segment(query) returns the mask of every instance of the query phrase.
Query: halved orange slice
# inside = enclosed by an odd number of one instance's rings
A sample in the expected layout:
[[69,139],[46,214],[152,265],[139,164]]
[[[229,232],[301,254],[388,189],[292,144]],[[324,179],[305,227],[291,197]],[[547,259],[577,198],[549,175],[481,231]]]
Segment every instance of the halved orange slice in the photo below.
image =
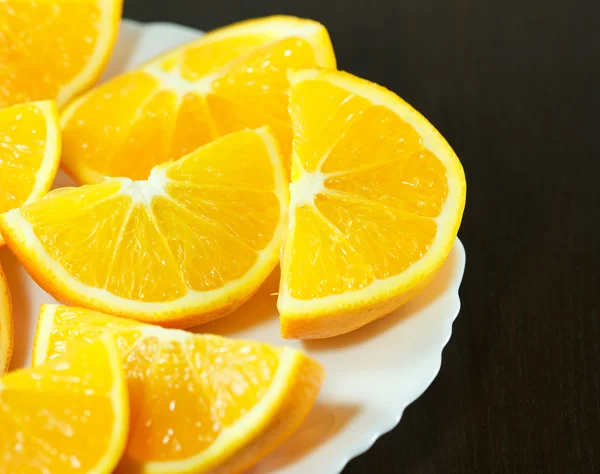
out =
[[[0,214],[23,205],[36,201],[46,194],[52,185],[59,164],[61,149],[61,137],[56,106],[52,101],[44,101],[13,106],[0,110]],[[5,244],[0,235],[0,248]]]
[[288,156],[291,143],[291,127],[287,106],[288,83],[285,75],[287,67],[335,67],[335,59],[328,33],[323,26],[313,21],[283,16],[275,16],[236,24],[210,32],[198,40],[180,47],[153,60],[140,68],[117,77],[83,96],[66,108],[61,117],[64,139],[63,166],[81,183],[99,183],[107,176],[146,179],[155,165],[187,154],[204,144],[230,132],[267,125],[271,127],[280,141],[284,156]]
[[101,74],[112,50],[117,35],[123,0],[2,0],[0,6],[0,108],[29,101],[56,100],[60,106],[92,85]]
[[0,462],[2,472],[9,473],[30,474],[46,472],[66,474],[83,472],[101,474],[111,472],[118,462],[124,450],[129,426],[129,407],[124,373],[113,336],[105,336],[77,352],[56,359],[37,367],[11,372],[0,379]]
[[201,148],[181,159],[155,167],[147,181],[133,181],[127,178],[111,179],[101,184],[55,190],[40,201],[0,215],[0,230],[10,248],[37,282],[57,299],[106,312],[170,326],[190,326],[202,323],[233,310],[251,296],[276,266],[287,215],[288,191],[283,162],[276,140],[267,128],[232,133]]
[[428,121],[395,94],[379,86],[346,73],[334,71],[305,70],[290,73],[291,90],[290,107],[294,128],[290,217],[288,231],[283,253],[281,286],[278,300],[283,336],[291,338],[325,338],[352,331],[396,309],[410,298],[432,278],[450,252],[461,221],[465,201],[466,185],[462,166],[450,146]]
[[7,282],[5,276],[1,267],[0,268],[0,375],[7,369],[11,358],[13,345],[13,333],[12,308],[10,294]]
[[42,307],[36,332],[33,362],[38,364],[89,343],[108,330],[114,334],[119,346],[129,385],[132,418],[128,445],[118,471],[125,473],[139,472],[172,474],[181,473],[239,473],[259,460],[295,431],[314,404],[323,379],[323,371],[319,364],[294,349],[273,347],[262,343],[231,340],[211,335],[202,335],[150,326],[80,308],[50,305]]

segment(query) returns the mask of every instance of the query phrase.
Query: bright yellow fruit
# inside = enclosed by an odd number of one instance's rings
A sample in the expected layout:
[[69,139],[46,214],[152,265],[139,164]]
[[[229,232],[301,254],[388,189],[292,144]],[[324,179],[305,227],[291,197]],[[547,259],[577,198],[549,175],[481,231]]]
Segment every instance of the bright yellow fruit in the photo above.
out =
[[282,278],[278,302],[283,337],[292,338],[325,338],[352,331],[396,309],[410,298],[430,280],[450,252],[460,224],[465,203],[466,185],[463,169],[453,150],[429,122],[395,94],[377,85],[343,72],[311,70],[290,72],[290,108],[294,131],[290,216],[282,263]]
[[12,310],[10,294],[6,279],[1,267],[0,268],[0,375],[7,369],[11,358],[13,345],[13,333]]
[[236,308],[255,292],[277,264],[288,208],[288,190],[282,158],[275,139],[267,128],[233,133],[200,148],[182,159],[156,166],[147,181],[132,181],[126,178],[111,179],[101,184],[55,190],[39,201],[0,216],[0,230],[12,251],[39,284],[59,300],[109,313],[176,327],[192,326],[220,316]]
[[[52,185],[60,161],[61,145],[61,136],[55,103],[50,101],[44,101],[13,106],[0,110],[0,214],[23,205],[36,201],[46,194]],[[0,235],[0,248],[5,244]]]
[[199,39],[158,57],[136,70],[119,76],[84,95],[66,108],[61,117],[64,139],[63,166],[81,183],[99,183],[106,176],[146,179],[151,169],[157,164],[186,155],[205,143],[231,132],[268,125],[273,129],[280,142],[284,155],[288,157],[291,143],[291,125],[289,121],[286,71],[287,67],[335,67],[335,59],[328,33],[323,26],[313,21],[283,16],[277,16],[238,23],[210,32]]
[[40,366],[9,373],[0,380],[0,468],[2,473],[35,474],[44,472],[65,474],[74,473],[92,473],[103,474],[112,472],[123,452],[127,438],[129,419],[129,407],[124,373],[119,356],[118,349],[112,336],[107,336],[70,355],[58,358]]
[[121,16],[122,0],[1,0],[0,5],[0,108],[19,103],[53,99],[61,106],[73,97],[90,87],[100,76],[109,57],[118,32],[118,27]]
[[201,335],[151,326],[80,308],[49,305],[42,307],[36,332],[33,361],[38,364],[93,341],[108,330],[115,334],[128,378],[132,419],[128,447],[117,472],[130,473],[239,473],[258,461],[285,439],[300,425],[314,403],[323,379],[322,367],[298,351],[288,348],[277,348],[261,343],[231,340],[211,335]]

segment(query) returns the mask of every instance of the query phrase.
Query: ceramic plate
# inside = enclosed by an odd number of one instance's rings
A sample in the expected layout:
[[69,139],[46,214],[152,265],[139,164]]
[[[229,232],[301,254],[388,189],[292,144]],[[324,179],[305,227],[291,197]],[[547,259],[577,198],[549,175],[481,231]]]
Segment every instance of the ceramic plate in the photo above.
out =
[[[329,340],[308,342],[287,341],[280,338],[276,300],[279,273],[275,272],[251,300],[234,313],[202,327],[201,331],[236,337],[257,340],[279,345],[293,345],[305,351],[323,364],[326,370],[326,380],[316,405],[306,421],[296,434],[252,470],[250,474],[339,474],[349,460],[367,450],[377,438],[398,424],[404,409],[424,392],[439,371],[443,348],[451,336],[452,323],[458,314],[460,306],[458,291],[465,265],[465,250],[457,240],[448,259],[432,283],[415,299],[396,312],[355,332]],[[143,24],[124,20],[115,52],[104,76],[106,78],[132,68],[155,55],[176,45],[198,37],[202,32],[173,24],[161,23]],[[35,326],[40,304],[55,301],[36,285],[8,250],[0,251],[0,260],[7,275],[13,298],[15,325],[15,351],[11,364],[12,370],[29,364]],[[63,173],[58,174],[55,187],[74,185]]]

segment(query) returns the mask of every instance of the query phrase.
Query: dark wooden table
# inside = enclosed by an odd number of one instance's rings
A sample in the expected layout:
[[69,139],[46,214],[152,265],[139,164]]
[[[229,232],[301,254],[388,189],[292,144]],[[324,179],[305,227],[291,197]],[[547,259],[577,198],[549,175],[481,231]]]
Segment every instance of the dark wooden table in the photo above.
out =
[[378,473],[600,473],[600,261],[598,249],[600,245],[600,9],[598,0],[237,0],[126,0],[125,16],[144,21],[171,21],[206,30],[249,17],[286,13],[318,19],[329,28],[341,68],[380,83],[400,94],[432,121],[453,146],[465,167],[468,184],[467,206],[460,234],[467,251],[467,269],[461,292],[463,307],[444,355],[441,372],[427,392],[407,409],[399,426],[379,440],[372,449],[349,464],[343,474]]

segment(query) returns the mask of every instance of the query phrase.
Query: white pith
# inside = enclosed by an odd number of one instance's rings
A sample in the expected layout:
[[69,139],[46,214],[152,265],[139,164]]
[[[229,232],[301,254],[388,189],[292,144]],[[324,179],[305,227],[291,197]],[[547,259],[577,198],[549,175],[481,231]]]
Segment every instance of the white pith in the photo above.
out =
[[[129,398],[126,385],[124,374],[118,377],[119,382],[114,384],[108,396],[113,400],[113,405],[116,409],[114,415],[114,420],[118,420],[113,426],[113,431],[109,438],[109,446],[106,450],[106,455],[90,471],[91,473],[100,474],[104,473],[114,465],[114,461],[115,453],[122,452],[123,446],[126,442],[128,428],[119,427],[119,421],[126,420],[129,418],[129,409],[128,402]],[[109,353],[116,358],[111,358],[111,362],[122,371],[123,369],[119,366],[118,351]]]
[[326,193],[325,180],[329,176],[319,171],[309,173],[309,172],[302,173],[299,178],[290,184],[290,206],[292,210],[300,206],[307,205],[314,206],[314,199],[316,195]]
[[160,82],[162,89],[167,89],[173,91],[180,97],[182,97],[189,93],[205,95],[211,92],[213,82],[219,75],[213,74],[205,76],[195,81],[189,81],[182,77],[179,70],[179,65],[169,72],[164,71],[158,62],[150,64],[143,68],[143,71],[151,75]]
[[161,196],[169,199],[169,195],[166,193],[165,188],[169,181],[166,175],[166,168],[155,167],[151,172],[147,180],[132,180],[128,178],[115,178],[123,183],[119,194],[130,196],[133,204],[145,204],[150,208],[153,198]]
[[9,290],[2,268],[0,266],[0,375],[4,373],[7,363],[11,356],[9,347],[10,347],[13,336],[13,330],[11,309],[11,302]]
[[56,106],[50,100],[31,104],[36,106],[44,116],[46,120],[45,155],[40,164],[40,166],[36,173],[35,183],[29,197],[23,204],[28,204],[42,197],[49,189],[51,185],[58,166],[58,157],[60,156],[61,140],[61,134],[60,129],[56,120],[57,115]]

